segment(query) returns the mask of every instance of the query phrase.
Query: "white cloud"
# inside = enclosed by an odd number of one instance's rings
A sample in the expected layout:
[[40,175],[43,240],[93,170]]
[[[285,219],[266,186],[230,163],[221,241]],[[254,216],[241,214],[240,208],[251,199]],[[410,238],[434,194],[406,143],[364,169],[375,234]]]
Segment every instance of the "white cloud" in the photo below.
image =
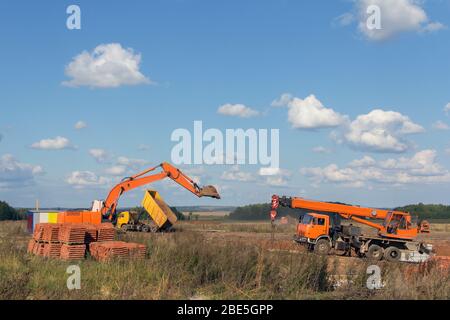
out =
[[22,187],[33,184],[35,176],[43,174],[45,172],[41,166],[28,164],[19,162],[10,154],[5,154],[0,159],[0,189],[5,189]]
[[407,151],[409,147],[408,141],[404,140],[406,135],[423,132],[424,128],[419,125],[414,123],[407,117],[398,112],[376,109],[367,114],[359,116],[347,126],[344,128],[343,141],[355,149],[377,152],[391,152],[398,153]]
[[317,146],[312,149],[312,150],[314,153],[327,154],[331,153],[333,151],[328,148],[326,148],[322,146]]
[[102,163],[108,160],[109,156],[108,152],[106,150],[98,148],[94,148],[89,150],[89,154],[99,163]]
[[120,165],[127,167],[127,168],[136,170],[141,168],[146,165],[148,165],[148,161],[143,159],[133,159],[125,157],[122,156],[117,159],[117,164]]
[[51,139],[44,139],[32,144],[31,147],[35,149],[50,150],[72,149],[74,149],[74,147],[67,138],[59,136],[55,137],[57,138]]
[[392,158],[386,160],[376,161],[372,158],[367,156],[361,159],[352,160],[347,167],[340,168],[335,164],[331,164],[325,167],[301,168],[300,173],[309,178],[315,187],[322,183],[330,183],[350,187],[360,187],[365,186],[369,187],[374,184],[394,186],[409,184],[416,184],[421,183],[425,184],[446,183],[450,182],[450,172],[438,163],[436,161],[436,150],[424,150],[417,153],[410,158],[404,157],[396,159]]
[[110,181],[108,178],[96,175],[96,174],[90,171],[74,171],[67,177],[66,182],[71,185],[78,189],[89,187],[94,187],[103,186],[107,185]]
[[221,178],[223,180],[230,181],[234,181],[245,182],[254,181],[255,179],[251,173],[241,171],[239,166],[237,165],[236,165],[231,167],[231,169],[222,173]]
[[[406,116],[394,111],[386,111],[379,109],[375,109],[367,114],[359,115],[355,120],[351,121],[349,116],[341,114],[329,108],[325,108],[321,102],[313,94],[304,99],[296,98],[289,94],[284,94],[278,99],[273,101],[272,105],[278,107],[284,105],[288,107],[288,120],[294,128],[303,129],[337,128],[330,133],[330,137],[336,142],[340,144],[345,143],[354,149],[375,152],[387,152],[400,153],[408,150],[411,144],[406,138],[409,135],[426,131],[423,127],[413,122]],[[315,153],[325,153],[331,151],[320,146],[313,149]]]
[[347,26],[351,24],[355,21],[356,17],[351,13],[345,13],[333,19],[333,25]]
[[74,126],[74,128],[78,130],[83,129],[87,127],[87,123],[83,121],[78,121]]
[[138,150],[141,151],[146,151],[150,150],[150,146],[149,146],[145,144],[141,144],[138,146]]
[[259,173],[259,175],[265,177],[265,184],[271,186],[279,187],[280,186],[286,186],[292,174],[289,170],[287,170],[279,168],[274,168],[268,167],[270,168],[260,168]]
[[430,23],[424,27],[423,27],[421,31],[424,33],[430,33],[445,29],[447,29],[447,27],[443,24],[439,22],[434,22]]
[[361,159],[356,159],[350,162],[349,166],[352,167],[369,167],[375,165],[376,163],[375,159],[369,156],[365,156]]
[[[440,22],[430,22],[426,12],[422,7],[423,1],[415,0],[356,0],[356,9],[358,13],[359,19],[358,29],[367,39],[375,41],[380,41],[388,39],[405,32],[433,32],[445,28]],[[367,13],[368,8],[373,5],[380,7],[381,21],[381,29],[367,28],[367,21],[372,14]]]
[[450,126],[444,122],[440,120],[436,121],[433,125],[433,128],[437,130],[450,130]]
[[279,100],[275,100],[271,105],[281,106],[282,102],[289,108],[288,115],[288,120],[291,124],[293,128],[302,129],[309,129],[330,128],[340,126],[346,121],[346,117],[341,115],[330,108],[325,108],[323,104],[312,94],[304,99],[293,97],[288,94],[284,94]]
[[268,176],[279,175],[281,173],[281,169],[279,168],[268,167],[264,167],[259,169],[259,175],[264,176]]
[[450,114],[450,103],[448,103],[444,108],[444,112],[448,115]]
[[291,101],[294,98],[292,94],[288,93],[283,93],[279,99],[272,100],[274,101],[271,104],[272,107],[281,107],[288,106],[288,105]]
[[113,176],[124,176],[127,171],[127,169],[125,166],[117,165],[116,166],[112,166],[105,169],[105,174]]
[[288,184],[288,180],[283,176],[268,176],[265,181],[268,186],[280,187],[289,185]]
[[192,166],[185,168],[181,169],[182,172],[188,176],[195,182],[200,185],[201,181],[207,180],[211,179],[206,169],[202,166]]
[[141,60],[141,55],[134,53],[133,49],[129,48],[125,49],[119,43],[113,43],[109,44],[102,44],[96,47],[91,53],[84,51],[75,57],[65,68],[65,73],[71,80],[62,82],[65,85],[75,87],[85,86],[101,88],[112,88],[124,85],[134,85],[151,83],[151,81],[140,72],[139,67]]
[[242,104],[226,104],[221,106],[220,106],[217,111],[220,114],[228,116],[232,116],[244,118],[248,118],[253,117],[259,115],[259,112],[248,107]]

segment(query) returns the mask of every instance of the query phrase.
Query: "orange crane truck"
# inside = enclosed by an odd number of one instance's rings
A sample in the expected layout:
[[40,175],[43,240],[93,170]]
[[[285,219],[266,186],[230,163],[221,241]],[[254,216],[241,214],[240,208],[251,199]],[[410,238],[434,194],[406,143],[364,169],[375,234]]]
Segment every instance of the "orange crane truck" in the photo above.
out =
[[[301,198],[281,197],[273,195],[271,206],[271,218],[273,222],[277,215],[277,210],[279,206],[314,211],[302,215],[297,226],[297,230],[294,240],[298,243],[306,245],[309,250],[322,255],[328,255],[333,249],[336,254],[345,255],[351,255],[352,251],[361,257],[366,257],[372,260],[379,260],[384,259],[391,262],[402,261],[416,263],[423,262],[429,259],[432,253],[432,246],[415,240],[419,232],[429,232],[429,224],[425,221],[417,225],[410,213],[395,211],[360,207],[349,205],[316,201]],[[352,224],[346,225],[341,224],[342,218],[355,221],[361,224],[374,228],[378,231],[376,236],[363,235],[360,228]]]

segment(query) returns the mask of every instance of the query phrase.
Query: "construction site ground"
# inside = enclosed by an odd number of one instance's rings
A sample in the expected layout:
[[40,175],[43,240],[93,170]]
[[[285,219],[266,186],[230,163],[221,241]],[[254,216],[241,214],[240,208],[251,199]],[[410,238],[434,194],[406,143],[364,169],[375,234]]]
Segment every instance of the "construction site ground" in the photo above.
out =
[[[220,220],[180,221],[174,233],[158,234],[133,232],[119,233],[118,240],[147,244],[147,259],[140,261],[124,261],[100,263],[92,259],[70,262],[54,261],[40,257],[32,257],[26,254],[27,241],[31,238],[26,232],[26,222],[0,222],[0,299],[16,298],[23,299],[205,299],[220,298],[267,299],[326,299],[371,298],[373,293],[363,290],[331,291],[324,289],[315,277],[322,273],[316,256],[292,241],[296,225],[295,219],[289,220],[288,224],[276,224],[273,229],[270,222],[239,222]],[[393,268],[389,263],[379,262],[381,268],[401,270],[403,276],[393,288],[373,298],[450,298],[449,275],[430,275],[418,276],[418,266],[406,264]],[[326,259],[327,278],[343,279],[344,284],[348,282],[352,275],[361,274],[366,278],[365,271],[368,261],[355,257],[329,255]],[[420,235],[420,239],[433,245],[436,255],[450,257],[450,224],[431,224],[432,233]],[[85,283],[85,291],[69,291],[65,288],[67,275],[65,270],[70,263],[80,265]],[[405,284],[405,272],[417,276],[414,281]],[[373,234],[372,229],[363,227],[364,234]],[[301,278],[301,272],[310,274]],[[315,272],[310,268],[318,268]],[[432,288],[428,291],[424,286]]]
[[[240,222],[204,221],[181,222],[178,227],[181,231],[200,232],[206,235],[207,239],[212,242],[221,242],[226,241],[250,243],[263,247],[270,251],[285,251],[294,254],[307,251],[305,246],[297,244],[292,240],[295,233],[296,225],[295,220],[289,220],[288,225],[276,224],[273,228],[270,222]],[[416,240],[432,244],[434,253],[437,256],[450,257],[450,224],[444,223],[431,224],[432,232],[428,234],[420,234]],[[330,255],[328,258],[334,260],[338,265],[340,270],[344,271],[347,265],[353,263],[360,264],[366,262],[353,255],[351,257]],[[356,223],[352,224],[362,228],[362,234],[376,236],[376,232],[372,228]]]

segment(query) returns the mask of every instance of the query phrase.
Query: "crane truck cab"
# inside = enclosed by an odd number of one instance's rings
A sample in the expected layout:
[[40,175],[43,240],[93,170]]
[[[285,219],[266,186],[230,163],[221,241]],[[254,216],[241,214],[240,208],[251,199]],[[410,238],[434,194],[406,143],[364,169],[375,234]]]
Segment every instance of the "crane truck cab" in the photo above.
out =
[[328,253],[332,246],[331,239],[332,238],[330,224],[330,218],[328,215],[313,213],[307,213],[301,217],[297,226],[297,235],[296,233],[295,241],[308,244],[309,249],[314,251],[320,254],[328,254]]

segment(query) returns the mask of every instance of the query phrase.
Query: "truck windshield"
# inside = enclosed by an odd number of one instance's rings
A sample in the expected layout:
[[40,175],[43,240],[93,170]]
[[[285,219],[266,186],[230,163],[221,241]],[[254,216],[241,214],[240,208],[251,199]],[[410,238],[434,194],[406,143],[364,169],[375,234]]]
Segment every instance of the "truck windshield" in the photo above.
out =
[[302,224],[311,224],[311,223],[313,219],[313,217],[309,215],[305,214],[307,215],[304,215],[301,221]]

